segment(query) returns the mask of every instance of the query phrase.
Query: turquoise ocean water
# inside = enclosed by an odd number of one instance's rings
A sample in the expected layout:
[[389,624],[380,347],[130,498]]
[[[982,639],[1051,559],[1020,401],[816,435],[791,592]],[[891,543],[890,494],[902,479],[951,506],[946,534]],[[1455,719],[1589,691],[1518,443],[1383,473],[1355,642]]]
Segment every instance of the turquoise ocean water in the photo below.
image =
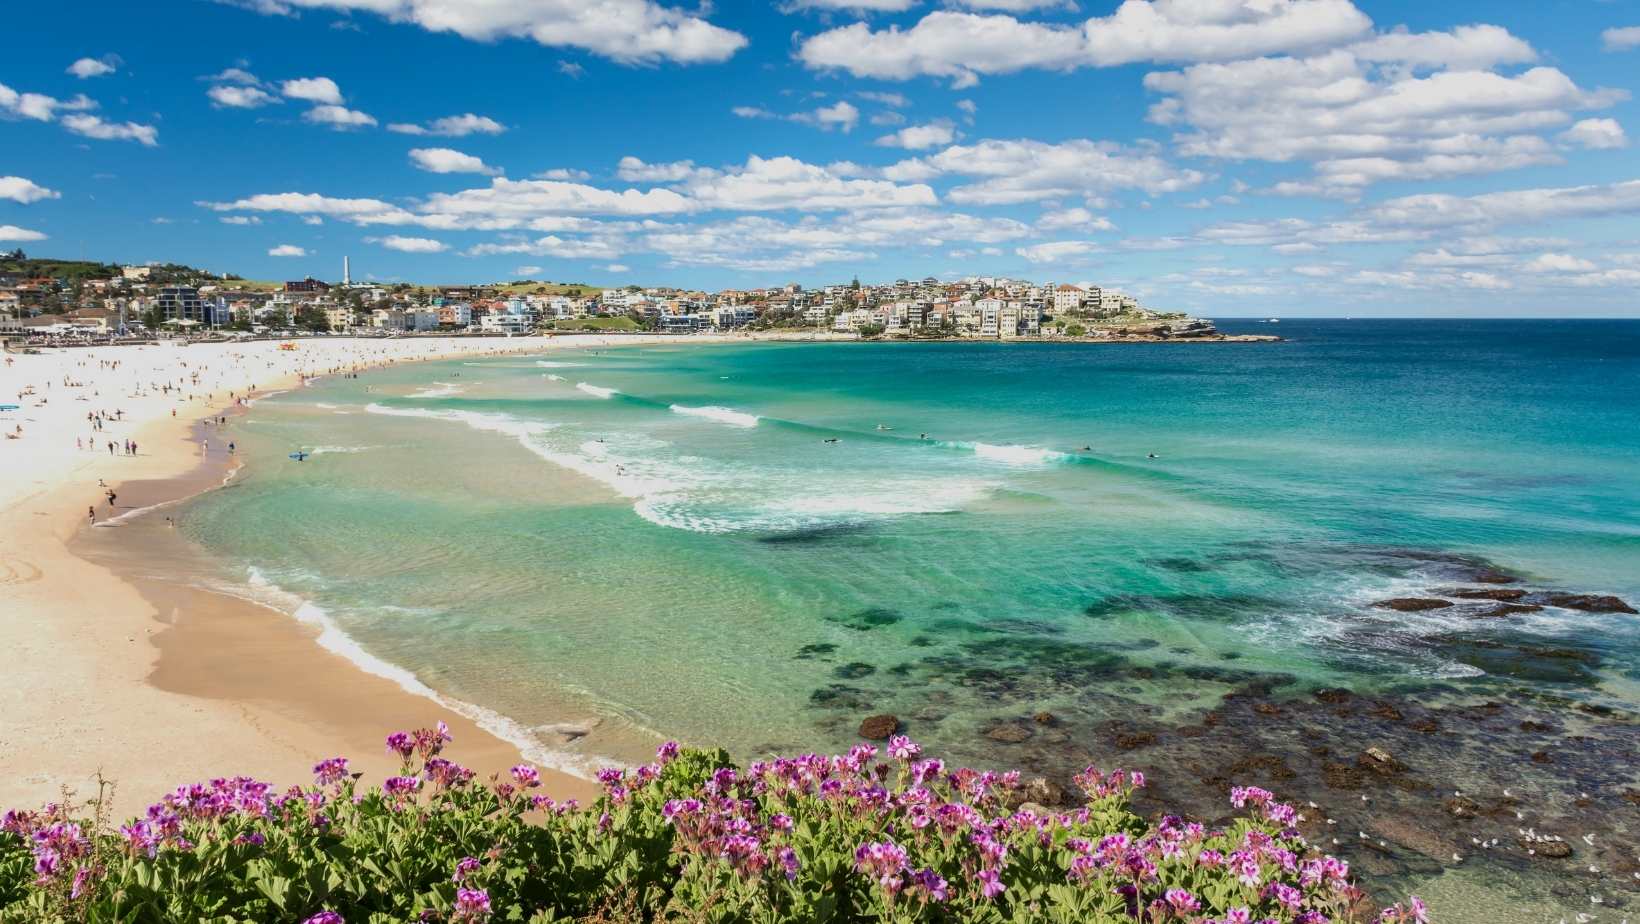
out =
[[[1476,619],[1470,610],[1390,613],[1370,604],[1467,579],[1483,561],[1545,588],[1640,597],[1640,322],[1293,321],[1224,327],[1288,336],[1282,344],[765,344],[624,348],[412,366],[329,380],[258,403],[235,431],[252,464],[233,486],[193,501],[180,522],[221,564],[220,580],[247,583],[338,627],[362,650],[450,696],[491,709],[570,764],[639,756],[661,735],[722,744],[740,755],[847,746],[861,715],[892,710],[918,738],[959,759],[1005,763],[1019,756],[982,733],[994,722],[1044,709],[1094,728],[1132,709],[1152,719],[1186,719],[1252,679],[1276,675],[1294,691],[1329,685],[1402,696],[1537,693],[1629,711],[1640,705],[1640,617],[1549,609],[1504,619]],[[1542,663],[1498,654],[1511,645],[1574,647],[1582,657]],[[1074,759],[1108,756],[1059,734]],[[299,447],[316,452],[305,464],[285,458]]]

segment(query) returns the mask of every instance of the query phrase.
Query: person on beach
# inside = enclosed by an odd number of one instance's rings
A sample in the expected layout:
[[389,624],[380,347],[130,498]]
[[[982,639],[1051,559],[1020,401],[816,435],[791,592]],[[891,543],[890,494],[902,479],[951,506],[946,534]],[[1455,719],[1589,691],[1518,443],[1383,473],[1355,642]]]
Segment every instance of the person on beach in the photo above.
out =
[[90,523],[94,525],[96,521],[95,505],[88,507],[88,516]]

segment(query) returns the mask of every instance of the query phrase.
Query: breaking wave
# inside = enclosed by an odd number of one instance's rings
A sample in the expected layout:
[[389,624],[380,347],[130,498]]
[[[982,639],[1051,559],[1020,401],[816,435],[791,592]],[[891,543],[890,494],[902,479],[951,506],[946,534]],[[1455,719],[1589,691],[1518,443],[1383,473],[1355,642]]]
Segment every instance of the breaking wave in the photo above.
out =
[[755,415],[719,406],[703,406],[695,407],[672,404],[669,410],[680,415],[704,418],[728,425],[745,428],[756,427],[760,418]]

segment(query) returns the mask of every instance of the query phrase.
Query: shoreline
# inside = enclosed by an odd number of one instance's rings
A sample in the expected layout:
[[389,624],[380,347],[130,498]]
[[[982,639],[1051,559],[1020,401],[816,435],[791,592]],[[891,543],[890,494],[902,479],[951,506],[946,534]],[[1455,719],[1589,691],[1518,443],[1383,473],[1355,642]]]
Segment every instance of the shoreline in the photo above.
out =
[[[275,342],[167,347],[97,347],[18,356],[0,369],[0,394],[25,406],[3,428],[22,427],[21,439],[6,439],[0,461],[13,476],[0,496],[0,640],[12,649],[17,667],[3,697],[9,721],[0,730],[0,806],[30,807],[73,790],[80,799],[94,793],[99,772],[117,783],[113,812],[123,818],[181,783],[215,775],[250,774],[283,785],[305,779],[314,760],[343,755],[377,779],[397,769],[380,744],[387,733],[414,723],[448,722],[474,768],[487,775],[521,761],[520,749],[447,704],[413,692],[322,647],[316,628],[266,605],[138,574],[138,564],[166,566],[164,557],[95,560],[119,537],[164,529],[157,512],[224,484],[221,447],[201,452],[211,433],[198,422],[230,414],[238,397],[264,397],[322,376],[408,362],[673,340],[576,336],[497,340],[307,340],[282,356]],[[545,791],[558,798],[589,798],[597,784],[544,766]],[[93,499],[102,528],[88,528],[85,501]],[[77,418],[102,411],[107,415],[101,431]],[[96,497],[112,484],[118,507]],[[99,447],[69,449],[70,441],[90,439]],[[122,453],[127,439],[136,440],[139,455]],[[734,342],[726,338],[690,339],[692,343]],[[104,438],[121,451],[103,455]],[[178,379],[168,393],[155,384]]]

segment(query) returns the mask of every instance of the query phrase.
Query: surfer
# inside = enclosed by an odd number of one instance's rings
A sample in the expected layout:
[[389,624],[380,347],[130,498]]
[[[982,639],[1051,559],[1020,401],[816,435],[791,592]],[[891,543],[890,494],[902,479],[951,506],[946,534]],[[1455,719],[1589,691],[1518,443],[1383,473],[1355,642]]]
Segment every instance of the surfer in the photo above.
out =
[[1154,453],[1148,453],[1147,458],[1151,459],[1155,459],[1159,457]]
[[833,444],[840,442],[839,438],[834,437],[832,438],[827,438],[823,440],[824,443]]

